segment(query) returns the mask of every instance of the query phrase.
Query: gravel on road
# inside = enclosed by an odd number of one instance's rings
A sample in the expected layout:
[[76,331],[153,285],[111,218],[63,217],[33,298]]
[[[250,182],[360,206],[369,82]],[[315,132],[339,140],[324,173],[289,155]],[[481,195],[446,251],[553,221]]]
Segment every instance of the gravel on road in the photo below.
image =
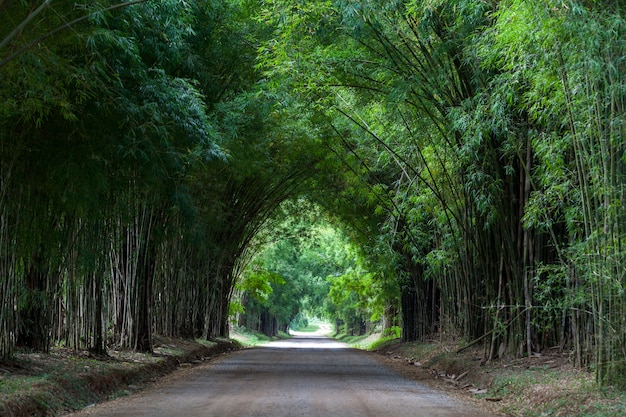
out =
[[347,416],[424,417],[481,417],[486,414],[469,404],[404,377],[382,363],[373,355],[354,349],[325,337],[298,335],[291,339],[272,342],[264,346],[237,351],[196,367],[179,371],[159,384],[130,396],[94,406],[70,415],[74,417],[95,416],[105,417],[126,416],[248,417]]

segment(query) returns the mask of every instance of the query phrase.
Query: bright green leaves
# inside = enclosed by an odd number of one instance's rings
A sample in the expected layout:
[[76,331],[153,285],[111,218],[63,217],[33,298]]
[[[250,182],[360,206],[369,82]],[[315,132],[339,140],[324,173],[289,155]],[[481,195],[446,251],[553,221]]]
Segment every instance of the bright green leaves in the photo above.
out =
[[[328,222],[321,209],[303,200],[294,202],[285,202],[280,210],[286,210],[281,220],[271,228],[264,229],[258,237],[260,243],[264,243],[251,265],[242,275],[239,287],[243,292],[242,297],[247,315],[252,315],[259,307],[249,301],[249,297],[262,302],[262,307],[276,317],[281,325],[286,325],[298,315],[312,317],[328,317],[329,300],[327,296],[331,277],[340,276],[356,267],[360,254],[356,247],[352,245],[337,227]],[[336,292],[344,290],[337,288]]]
[[334,55],[345,53],[345,49],[336,47],[336,42],[342,39],[337,37],[338,16],[330,1],[326,0],[312,1],[279,1],[265,2],[259,14],[259,20],[274,28],[274,36],[259,46],[259,66],[273,88],[286,92],[291,96],[294,92],[304,97],[316,106],[327,99],[328,92],[328,82],[332,83],[334,76]]
[[268,299],[273,292],[273,285],[284,285],[286,281],[281,275],[270,271],[262,270],[253,270],[245,274],[245,275],[241,281],[236,287],[238,290],[243,291],[258,301],[263,303],[268,301]]
[[331,285],[329,290],[328,297],[332,304],[329,308],[334,314],[338,318],[344,321],[351,321],[355,319],[379,321],[382,314],[382,308],[375,308],[374,303],[377,288],[373,284],[372,274],[356,270],[350,270],[340,276],[336,277],[328,277],[327,279]]
[[[625,84],[623,57],[625,52],[623,38],[626,27],[622,11],[611,7],[591,8],[582,3],[553,1],[543,2],[506,1],[494,15],[494,24],[480,40],[478,56],[484,69],[492,73],[489,90],[492,97],[500,95],[508,115],[521,114],[527,118],[525,129],[532,147],[532,190],[524,210],[523,225],[528,231],[546,233],[557,260],[537,265],[536,299],[542,304],[556,307],[565,315],[585,304],[596,314],[602,311],[613,317],[620,317],[623,313],[610,307],[623,302],[622,292],[613,283],[622,279],[621,268],[615,261],[619,251],[611,242],[618,242],[624,231],[623,216],[617,214],[624,206],[623,183],[624,162],[619,159],[625,147],[622,134],[624,114],[623,93]],[[623,349],[623,341],[612,338],[607,328],[618,326],[604,315],[597,319],[595,353],[598,381],[605,382],[614,379],[617,374],[614,368],[599,362],[615,360],[615,349]],[[577,361],[582,363],[586,360],[578,349]],[[577,325],[584,326],[582,319]]]

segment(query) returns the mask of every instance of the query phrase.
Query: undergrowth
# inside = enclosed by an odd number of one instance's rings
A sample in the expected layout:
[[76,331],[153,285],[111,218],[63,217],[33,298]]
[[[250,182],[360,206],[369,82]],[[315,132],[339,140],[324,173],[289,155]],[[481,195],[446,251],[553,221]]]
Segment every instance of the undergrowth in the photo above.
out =
[[[615,387],[600,387],[595,381],[593,373],[588,370],[574,368],[567,353],[547,353],[531,358],[506,358],[487,363],[483,360],[481,346],[457,353],[460,344],[453,341],[432,340],[427,342],[402,343],[387,336],[370,343],[367,348],[400,359],[397,363],[405,363],[412,368],[428,370],[431,378],[444,380],[444,384],[437,386],[462,392],[496,406],[496,410],[506,415],[524,417],[603,417],[626,416],[626,391]],[[464,375],[459,384],[445,383],[460,375]]]
[[238,326],[234,326],[230,332],[230,338],[240,343],[241,345],[250,347],[259,345],[264,344],[271,341],[279,339],[285,339],[290,337],[289,335],[279,330],[279,335],[275,337],[270,337],[262,333],[254,331],[244,327]]

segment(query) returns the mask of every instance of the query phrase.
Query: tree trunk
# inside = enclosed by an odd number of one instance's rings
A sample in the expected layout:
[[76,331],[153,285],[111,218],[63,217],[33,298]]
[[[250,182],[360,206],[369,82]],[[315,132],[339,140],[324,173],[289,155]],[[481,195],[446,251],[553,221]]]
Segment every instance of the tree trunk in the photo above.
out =
[[103,297],[103,276],[102,271],[97,271],[94,275],[94,302],[95,306],[93,329],[94,333],[93,344],[91,348],[92,352],[98,355],[107,355],[106,346],[106,341],[104,335]]
[[402,324],[402,338],[404,342],[417,341],[422,337],[419,330],[418,315],[419,317],[418,310],[419,309],[417,292],[411,279],[409,282],[402,286],[401,291]]
[[26,296],[19,312],[19,329],[17,337],[17,345],[31,349],[40,352],[49,353],[50,341],[49,333],[50,329],[48,305],[49,301],[48,286],[48,273],[39,254],[33,257],[31,264],[24,277],[24,289]]
[[134,339],[133,346],[136,351],[143,352],[151,352],[153,348],[152,341],[152,315],[153,293],[153,285],[155,272],[156,254],[156,245],[149,231],[148,236],[143,239],[143,247],[140,251],[138,259],[136,282],[137,287],[135,304],[136,308],[135,313],[135,318]]

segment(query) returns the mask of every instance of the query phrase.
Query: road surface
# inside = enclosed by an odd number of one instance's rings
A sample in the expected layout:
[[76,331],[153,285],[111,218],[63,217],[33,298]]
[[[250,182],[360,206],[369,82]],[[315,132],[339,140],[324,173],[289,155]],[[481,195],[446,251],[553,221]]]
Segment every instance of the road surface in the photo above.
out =
[[181,371],[182,376],[174,376],[163,383],[130,396],[88,408],[71,416],[128,416],[245,417],[352,416],[419,417],[472,417],[485,416],[485,412],[399,375],[384,365],[372,354],[348,348],[344,345],[322,336],[299,336],[292,339],[273,342],[265,346],[238,351],[194,368]]

